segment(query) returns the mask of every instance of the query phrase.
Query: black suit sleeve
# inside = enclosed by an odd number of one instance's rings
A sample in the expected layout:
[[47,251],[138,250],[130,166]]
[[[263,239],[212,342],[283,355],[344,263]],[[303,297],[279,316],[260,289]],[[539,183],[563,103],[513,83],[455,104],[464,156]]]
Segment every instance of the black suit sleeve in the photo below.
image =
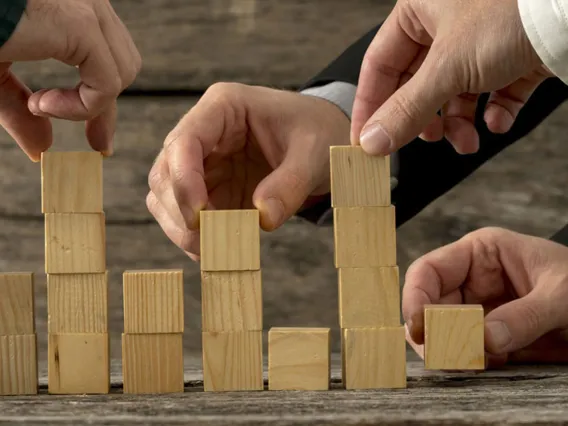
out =
[[2,0],[0,3],[0,47],[2,47],[10,38],[17,26],[27,6],[27,0]]

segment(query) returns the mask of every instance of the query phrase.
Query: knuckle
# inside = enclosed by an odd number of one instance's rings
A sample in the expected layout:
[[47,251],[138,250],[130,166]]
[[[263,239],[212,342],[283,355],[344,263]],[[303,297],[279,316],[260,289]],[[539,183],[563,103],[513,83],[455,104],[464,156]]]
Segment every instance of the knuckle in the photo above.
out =
[[242,85],[238,83],[224,82],[219,82],[210,86],[205,93],[204,96],[214,101],[224,103],[228,101],[232,101],[239,96],[240,90],[241,92]]
[[526,323],[527,330],[539,330],[544,319],[542,314],[538,307],[534,305],[529,303],[524,303],[522,309],[522,316],[525,320],[525,325]]
[[155,212],[156,212],[158,205],[158,200],[156,196],[154,195],[152,191],[151,191],[147,194],[146,199],[146,205],[148,210],[151,214],[155,216]]
[[154,166],[150,171],[148,177],[148,185],[150,189],[154,192],[159,191],[167,179],[167,178],[162,172],[160,167]]

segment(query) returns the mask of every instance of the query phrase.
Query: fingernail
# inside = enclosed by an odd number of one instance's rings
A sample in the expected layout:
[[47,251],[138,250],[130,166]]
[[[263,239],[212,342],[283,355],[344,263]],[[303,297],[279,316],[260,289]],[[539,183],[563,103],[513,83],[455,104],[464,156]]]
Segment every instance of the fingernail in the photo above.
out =
[[505,350],[507,346],[511,343],[512,339],[511,333],[505,323],[501,321],[493,321],[487,323],[486,326],[492,345],[496,349]]
[[270,223],[270,228],[272,228],[280,225],[284,219],[284,206],[281,200],[274,198],[269,198],[261,201],[262,208],[268,216]]
[[380,124],[376,123],[369,126],[363,129],[360,138],[360,143],[364,151],[371,155],[389,155],[392,148],[392,142]]
[[109,157],[113,155],[113,151],[114,152],[112,147],[110,147],[106,149],[101,151],[102,155],[106,157]]

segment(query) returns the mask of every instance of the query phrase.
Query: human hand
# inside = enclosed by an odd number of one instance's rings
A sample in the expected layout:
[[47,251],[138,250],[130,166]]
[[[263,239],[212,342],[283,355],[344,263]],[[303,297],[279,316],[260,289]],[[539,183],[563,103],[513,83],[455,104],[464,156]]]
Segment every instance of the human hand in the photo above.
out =
[[475,153],[479,147],[479,136],[474,125],[479,95],[483,93],[491,93],[483,116],[489,130],[495,133],[505,133],[511,128],[519,112],[537,87],[551,74],[542,64],[525,33],[516,0],[451,0],[399,0],[368,49],[363,62],[352,117],[351,140],[353,144],[360,144],[367,153],[377,155],[391,154],[418,136],[427,141],[438,141],[445,137],[459,153]]
[[[106,155],[112,154],[112,139],[114,135],[116,116],[116,97],[133,82],[141,67],[141,58],[127,30],[115,13],[109,1],[93,0],[28,0],[27,8],[11,38],[0,49],[0,123],[33,161],[39,161],[41,153],[52,145],[52,132],[49,117],[79,121],[86,120],[86,136],[92,148]],[[44,89],[32,94],[10,70],[11,62],[43,60],[51,58],[78,68],[81,81],[76,87],[67,89]]]
[[195,260],[199,259],[199,212],[204,209],[243,209],[258,208],[260,215],[260,227],[267,231],[276,229],[299,210],[310,198],[324,195],[330,192],[329,169],[329,146],[348,144],[349,119],[337,106],[322,99],[290,92],[237,84],[220,83],[212,86],[168,135],[149,175],[150,191],[147,198],[147,206],[169,238]]
[[568,362],[568,312],[567,308],[568,292],[568,247],[540,238],[524,235],[500,228],[485,228],[469,234],[457,241],[429,253],[414,262],[407,271],[402,300],[403,316],[408,329],[407,339],[419,355],[423,356],[424,330],[424,306],[428,304],[483,304],[485,312],[485,348],[490,367],[501,365],[506,362]]

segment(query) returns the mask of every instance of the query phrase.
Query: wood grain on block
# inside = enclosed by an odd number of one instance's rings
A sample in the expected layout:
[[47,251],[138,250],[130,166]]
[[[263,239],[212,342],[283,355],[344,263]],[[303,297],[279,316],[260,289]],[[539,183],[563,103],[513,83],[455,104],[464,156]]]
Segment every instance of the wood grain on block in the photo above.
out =
[[331,198],[333,207],[350,207],[391,206],[390,166],[390,156],[373,156],[366,154],[360,146],[331,146],[330,151],[331,173]]
[[260,227],[258,210],[225,210],[223,211],[200,211],[201,270],[206,271],[260,270]]
[[66,333],[62,334],[48,334],[48,391],[52,394],[105,394],[109,392],[110,388],[109,336],[107,333]]
[[406,371],[406,350],[405,329],[402,325],[397,327],[363,328],[344,329],[345,359],[345,380],[344,384],[347,389],[405,388],[407,384]]
[[263,362],[262,331],[243,331],[239,332],[202,332],[204,391],[251,391],[264,389],[263,376]]
[[425,368],[435,370],[485,370],[484,333],[484,311],[482,305],[426,305],[424,310],[425,322]]
[[339,284],[339,315],[341,328],[373,327],[386,326],[400,326],[400,300],[399,268],[394,266],[386,267],[348,268],[339,268],[338,272]]
[[103,273],[83,274],[48,274],[47,279],[48,319],[48,333],[108,333],[108,272]]
[[268,336],[268,386],[270,390],[328,390],[330,382],[330,328],[279,328],[275,327],[270,329]]
[[0,336],[0,395],[32,395],[37,394],[38,390],[37,353],[37,339],[35,334],[26,334],[24,335]]
[[5,335],[16,335],[35,334],[34,273],[14,273],[0,273],[0,336]]
[[262,287],[261,280],[261,270],[256,271],[226,271],[202,272],[202,331],[254,331],[263,329]]
[[184,333],[184,305],[183,270],[149,270],[125,271],[123,275],[124,330],[125,333]]
[[183,333],[160,333],[156,334],[122,334],[123,373],[124,383],[124,393],[131,394],[150,394],[175,393],[184,391],[184,369],[183,346]]
[[106,252],[105,217],[104,213],[89,214],[85,213],[76,214],[58,213],[45,214],[45,269],[47,274],[81,273],[102,273],[106,271]]
[[103,158],[101,153],[93,151],[94,152],[44,152],[41,158],[42,180],[42,213],[98,213],[103,211]]
[[342,268],[392,266],[397,266],[396,244],[395,206],[387,207],[342,207],[334,209],[335,267]]

